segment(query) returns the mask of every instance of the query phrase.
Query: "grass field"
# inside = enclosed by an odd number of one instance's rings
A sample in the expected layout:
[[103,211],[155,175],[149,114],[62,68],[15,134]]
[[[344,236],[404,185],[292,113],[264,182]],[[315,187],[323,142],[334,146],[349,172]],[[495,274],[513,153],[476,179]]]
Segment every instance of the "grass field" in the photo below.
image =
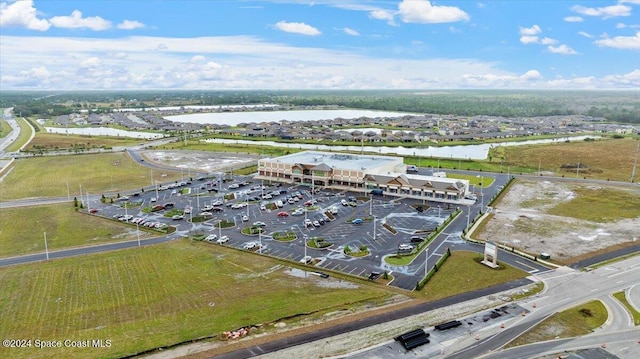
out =
[[30,253],[44,252],[44,233],[46,233],[48,249],[52,251],[71,247],[101,244],[110,242],[136,239],[135,227],[129,227],[117,222],[76,212],[73,207],[72,201],[64,204],[9,208],[0,210],[0,223],[2,223],[0,234],[0,257],[5,257]]
[[566,338],[584,335],[591,333],[595,329],[604,324],[608,317],[608,313],[603,303],[599,301],[591,301],[553,315],[537,325],[508,345],[509,347],[522,345],[549,340],[559,337]]
[[454,251],[451,256],[431,279],[422,290],[420,298],[431,300],[439,299],[455,295],[461,293],[489,287],[495,285],[525,277],[530,274],[512,267],[506,266],[502,269],[495,270],[476,262],[473,258],[478,258],[479,254],[471,252],[459,251]]
[[[578,142],[510,147],[500,147],[496,149],[492,161],[502,162],[504,166],[533,168],[537,171],[539,165],[542,171],[552,171],[555,175],[576,178],[576,168],[561,169],[562,165],[580,164],[581,168],[585,165],[589,167],[580,170],[578,174],[579,179],[583,177],[624,181],[630,181],[634,161],[639,141],[630,138],[610,139],[585,142]],[[640,180],[640,175],[636,174],[636,181]],[[512,169],[512,173],[517,172]]]
[[[17,160],[14,164],[9,174],[4,178],[0,187],[0,200],[7,200],[32,197],[67,197],[69,188],[71,199],[75,196],[79,197],[81,185],[83,194],[89,193],[95,195],[107,192],[114,193],[118,191],[132,190],[151,185],[150,170],[137,164],[124,152],[116,153],[95,154],[29,158]],[[153,171],[154,180],[165,182],[180,179],[180,172],[162,171]]]
[[69,149],[74,147],[93,148],[127,146],[135,146],[144,140],[129,138],[115,137],[99,136],[77,135],[67,135],[51,133],[39,133],[26,148],[28,150],[39,148],[49,150],[60,150]]
[[6,137],[11,131],[12,128],[11,127],[5,120],[0,120],[0,138]]
[[202,337],[216,337],[224,331],[274,321],[300,314],[294,321],[323,313],[379,303],[394,293],[383,287],[365,283],[329,289],[318,285],[319,277],[300,278],[287,273],[288,268],[271,259],[201,242],[182,240],[165,244],[0,269],[0,317],[7,319],[0,328],[0,337],[51,340],[111,340],[111,348],[51,349],[44,350],[0,348],[0,357],[9,358],[114,358]]
[[547,213],[564,217],[570,217],[588,220],[601,223],[614,221],[627,218],[636,218],[640,217],[640,195],[635,194],[628,190],[613,188],[602,188],[598,186],[592,186],[588,187],[576,187],[572,190],[577,194],[572,200],[564,202],[560,202],[555,206],[549,209]]

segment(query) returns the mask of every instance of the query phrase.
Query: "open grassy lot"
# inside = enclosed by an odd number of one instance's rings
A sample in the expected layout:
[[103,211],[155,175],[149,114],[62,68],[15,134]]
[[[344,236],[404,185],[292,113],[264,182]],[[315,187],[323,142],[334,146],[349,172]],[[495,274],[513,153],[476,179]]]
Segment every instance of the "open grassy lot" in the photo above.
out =
[[12,128],[11,127],[5,120],[0,120],[0,138],[6,137],[10,132]]
[[600,223],[614,221],[626,218],[636,218],[640,217],[640,195],[631,191],[619,188],[603,188],[599,186],[584,186],[573,188],[573,192],[577,195],[570,200],[558,203],[557,205],[549,209],[547,213],[560,216],[583,219]]
[[[578,175],[579,179],[583,177],[624,181],[630,181],[633,165],[638,144],[638,140],[627,138],[623,139],[609,139],[585,142],[578,142],[510,147],[500,147],[494,150],[492,160],[494,162],[502,162],[504,166],[512,166],[512,174],[516,172],[513,168],[518,166],[533,168],[537,170],[539,164],[542,172],[553,172],[555,175],[576,178],[576,167],[570,166],[580,164]],[[636,181],[640,180],[640,176],[637,172]],[[564,165],[568,168],[560,168]]]
[[589,334],[595,329],[604,324],[608,316],[608,312],[602,302],[598,301],[591,301],[553,315],[536,326],[512,342],[509,346],[516,346],[553,339],[557,337],[566,338]]
[[90,149],[95,148],[109,148],[121,146],[133,146],[145,141],[138,139],[117,137],[101,136],[75,135],[67,135],[51,133],[39,133],[26,148],[26,150],[41,149],[49,151],[56,151],[74,148],[75,147]]
[[[69,187],[70,197],[79,196],[81,185],[83,194],[89,193],[95,195],[107,192],[113,193],[123,190],[132,190],[151,185],[151,171],[146,168],[135,163],[125,152],[117,153],[94,154],[28,158],[18,160],[14,163],[10,173],[4,178],[0,187],[0,200],[6,200],[31,197],[67,197]],[[176,180],[180,178],[180,172],[162,171],[153,171],[154,180],[163,182]]]
[[0,210],[0,221],[1,225],[0,238],[0,257],[5,257],[30,253],[44,252],[44,234],[46,231],[48,250],[52,251],[70,247],[100,244],[110,242],[136,239],[135,227],[126,226],[121,223],[94,216],[76,212],[71,201],[66,204],[48,205],[29,207],[19,207]]
[[200,337],[217,336],[226,331],[262,323],[268,324],[257,332],[271,327],[269,323],[300,314],[296,321],[311,315],[379,303],[393,294],[385,288],[365,283],[336,286],[328,288],[322,286],[327,280],[315,276],[301,277],[290,274],[289,268],[274,260],[206,243],[182,240],[159,245],[0,269],[0,317],[7,318],[0,327],[0,337],[51,340],[87,340],[96,339],[111,340],[111,348],[12,349],[0,348],[0,357],[23,358],[115,358]]
[[21,146],[27,143],[33,131],[29,125],[24,119],[20,118],[16,118],[17,123],[20,127],[20,134],[16,140],[10,145],[6,148],[5,152],[14,152],[19,150]]
[[501,269],[492,269],[474,260],[480,257],[479,253],[460,251],[455,251],[421,291],[422,295],[421,298],[429,300],[435,300],[478,289],[486,288],[491,286],[526,277],[528,273],[500,263],[502,267]]

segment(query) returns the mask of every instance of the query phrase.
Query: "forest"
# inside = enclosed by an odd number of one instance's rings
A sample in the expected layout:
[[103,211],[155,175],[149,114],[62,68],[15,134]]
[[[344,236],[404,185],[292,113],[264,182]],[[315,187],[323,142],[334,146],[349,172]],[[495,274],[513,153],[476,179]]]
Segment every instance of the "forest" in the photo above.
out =
[[93,91],[71,92],[3,91],[0,95],[0,107],[14,107],[15,111],[23,116],[35,115],[46,118],[76,112],[84,108],[95,112],[108,112],[115,108],[136,107],[196,105],[250,104],[271,103],[299,108],[309,106],[329,106],[433,114],[469,116],[481,115],[511,117],[522,117],[568,115],[585,115],[605,118],[610,122],[640,124],[640,91],[582,91],[494,90],[408,90],[404,91],[378,90],[329,90],[248,91],[177,91]]

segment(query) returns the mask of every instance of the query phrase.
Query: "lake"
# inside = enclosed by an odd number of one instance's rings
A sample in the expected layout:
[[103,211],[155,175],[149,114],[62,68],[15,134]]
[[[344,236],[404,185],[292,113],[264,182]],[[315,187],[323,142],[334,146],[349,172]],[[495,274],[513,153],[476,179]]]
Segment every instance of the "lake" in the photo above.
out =
[[600,136],[577,136],[552,139],[544,139],[524,141],[503,142],[499,143],[470,145],[446,146],[432,146],[417,148],[379,146],[354,146],[302,144],[297,144],[268,141],[233,140],[223,139],[207,139],[206,142],[217,143],[222,143],[245,144],[302,149],[326,151],[352,151],[357,152],[363,150],[366,152],[377,152],[383,155],[434,157],[456,159],[484,160],[487,159],[489,151],[492,147],[503,146],[515,146],[550,143],[559,143],[567,141],[582,141],[586,138],[592,138],[596,139]]

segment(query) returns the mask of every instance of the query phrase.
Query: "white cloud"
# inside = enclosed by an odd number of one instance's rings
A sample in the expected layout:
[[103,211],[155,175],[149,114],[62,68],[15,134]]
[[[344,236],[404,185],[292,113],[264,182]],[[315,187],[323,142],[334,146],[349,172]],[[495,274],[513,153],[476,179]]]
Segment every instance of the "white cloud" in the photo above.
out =
[[594,36],[586,32],[582,31],[581,31],[577,33],[582,36],[590,39]]
[[520,38],[520,42],[524,44],[538,43],[539,42],[539,38],[536,36],[532,36],[526,35],[528,36],[521,36]]
[[145,26],[143,23],[133,20],[124,20],[123,22],[117,25],[118,30],[119,29],[126,30],[131,30],[135,29],[142,28]]
[[566,22],[582,22],[583,20],[583,18],[579,16],[568,16],[564,18],[565,23]]
[[543,79],[543,77],[539,71],[535,70],[529,70],[524,74],[520,76],[520,78],[528,81],[533,80],[539,80]]
[[540,44],[545,45],[552,45],[557,43],[558,41],[558,40],[546,37],[540,40]]
[[357,31],[353,29],[346,27],[343,29],[344,33],[345,33],[352,36],[360,36],[360,33]]
[[72,29],[85,28],[90,29],[94,31],[102,31],[111,28],[111,22],[97,16],[93,17],[83,17],[81,12],[75,9],[70,16],[56,16],[49,19],[50,23],[55,27]]
[[565,55],[573,55],[578,54],[575,50],[564,44],[562,44],[558,46],[548,46],[548,51],[552,53],[560,54]]
[[529,36],[536,35],[542,32],[541,28],[537,25],[533,25],[532,27],[528,28],[526,28],[520,27],[519,34],[525,36]]
[[463,21],[467,21],[470,19],[469,15],[458,7],[433,5],[427,0],[403,0],[399,5],[399,14],[403,22],[408,23],[443,23]]
[[[639,87],[638,71],[623,75],[612,74],[607,78],[588,77],[546,80],[541,72],[534,69],[518,74],[502,70],[499,64],[472,59],[449,59],[443,58],[421,59],[367,57],[354,52],[308,47],[297,47],[267,42],[258,38],[247,36],[180,38],[137,36],[118,38],[0,36],[0,54],[12,53],[2,59],[0,70],[0,89],[45,89],[68,90],[97,89],[156,89],[165,88],[188,89],[246,89],[250,88],[281,89],[377,89],[490,88],[584,88]],[[160,44],[164,51],[156,51]]]
[[571,10],[582,15],[588,16],[592,16],[605,18],[609,18],[623,16],[630,16],[632,8],[625,5],[618,4],[604,7],[593,8],[591,7],[586,7],[578,5],[572,6]]
[[478,8],[485,8],[487,5],[485,3],[479,2],[476,4]]
[[606,38],[594,41],[595,44],[601,47],[608,47],[620,49],[640,49],[640,32],[636,32],[635,36],[619,36],[611,38]]
[[633,4],[640,5],[640,0],[619,0],[620,3],[628,3]]
[[285,32],[292,33],[300,34],[310,36],[317,36],[321,34],[319,30],[314,27],[304,23],[290,22],[283,21],[279,21],[279,22],[275,24],[275,27],[280,30]]
[[17,1],[10,4],[6,2],[0,3],[0,27],[23,27],[30,30],[45,31],[49,29],[51,25],[47,20],[38,18],[37,10],[34,8],[32,0],[25,0],[21,1]]
[[389,25],[396,25],[395,22],[394,13],[391,11],[379,9],[377,9],[369,11],[369,17],[374,19],[386,21]]

